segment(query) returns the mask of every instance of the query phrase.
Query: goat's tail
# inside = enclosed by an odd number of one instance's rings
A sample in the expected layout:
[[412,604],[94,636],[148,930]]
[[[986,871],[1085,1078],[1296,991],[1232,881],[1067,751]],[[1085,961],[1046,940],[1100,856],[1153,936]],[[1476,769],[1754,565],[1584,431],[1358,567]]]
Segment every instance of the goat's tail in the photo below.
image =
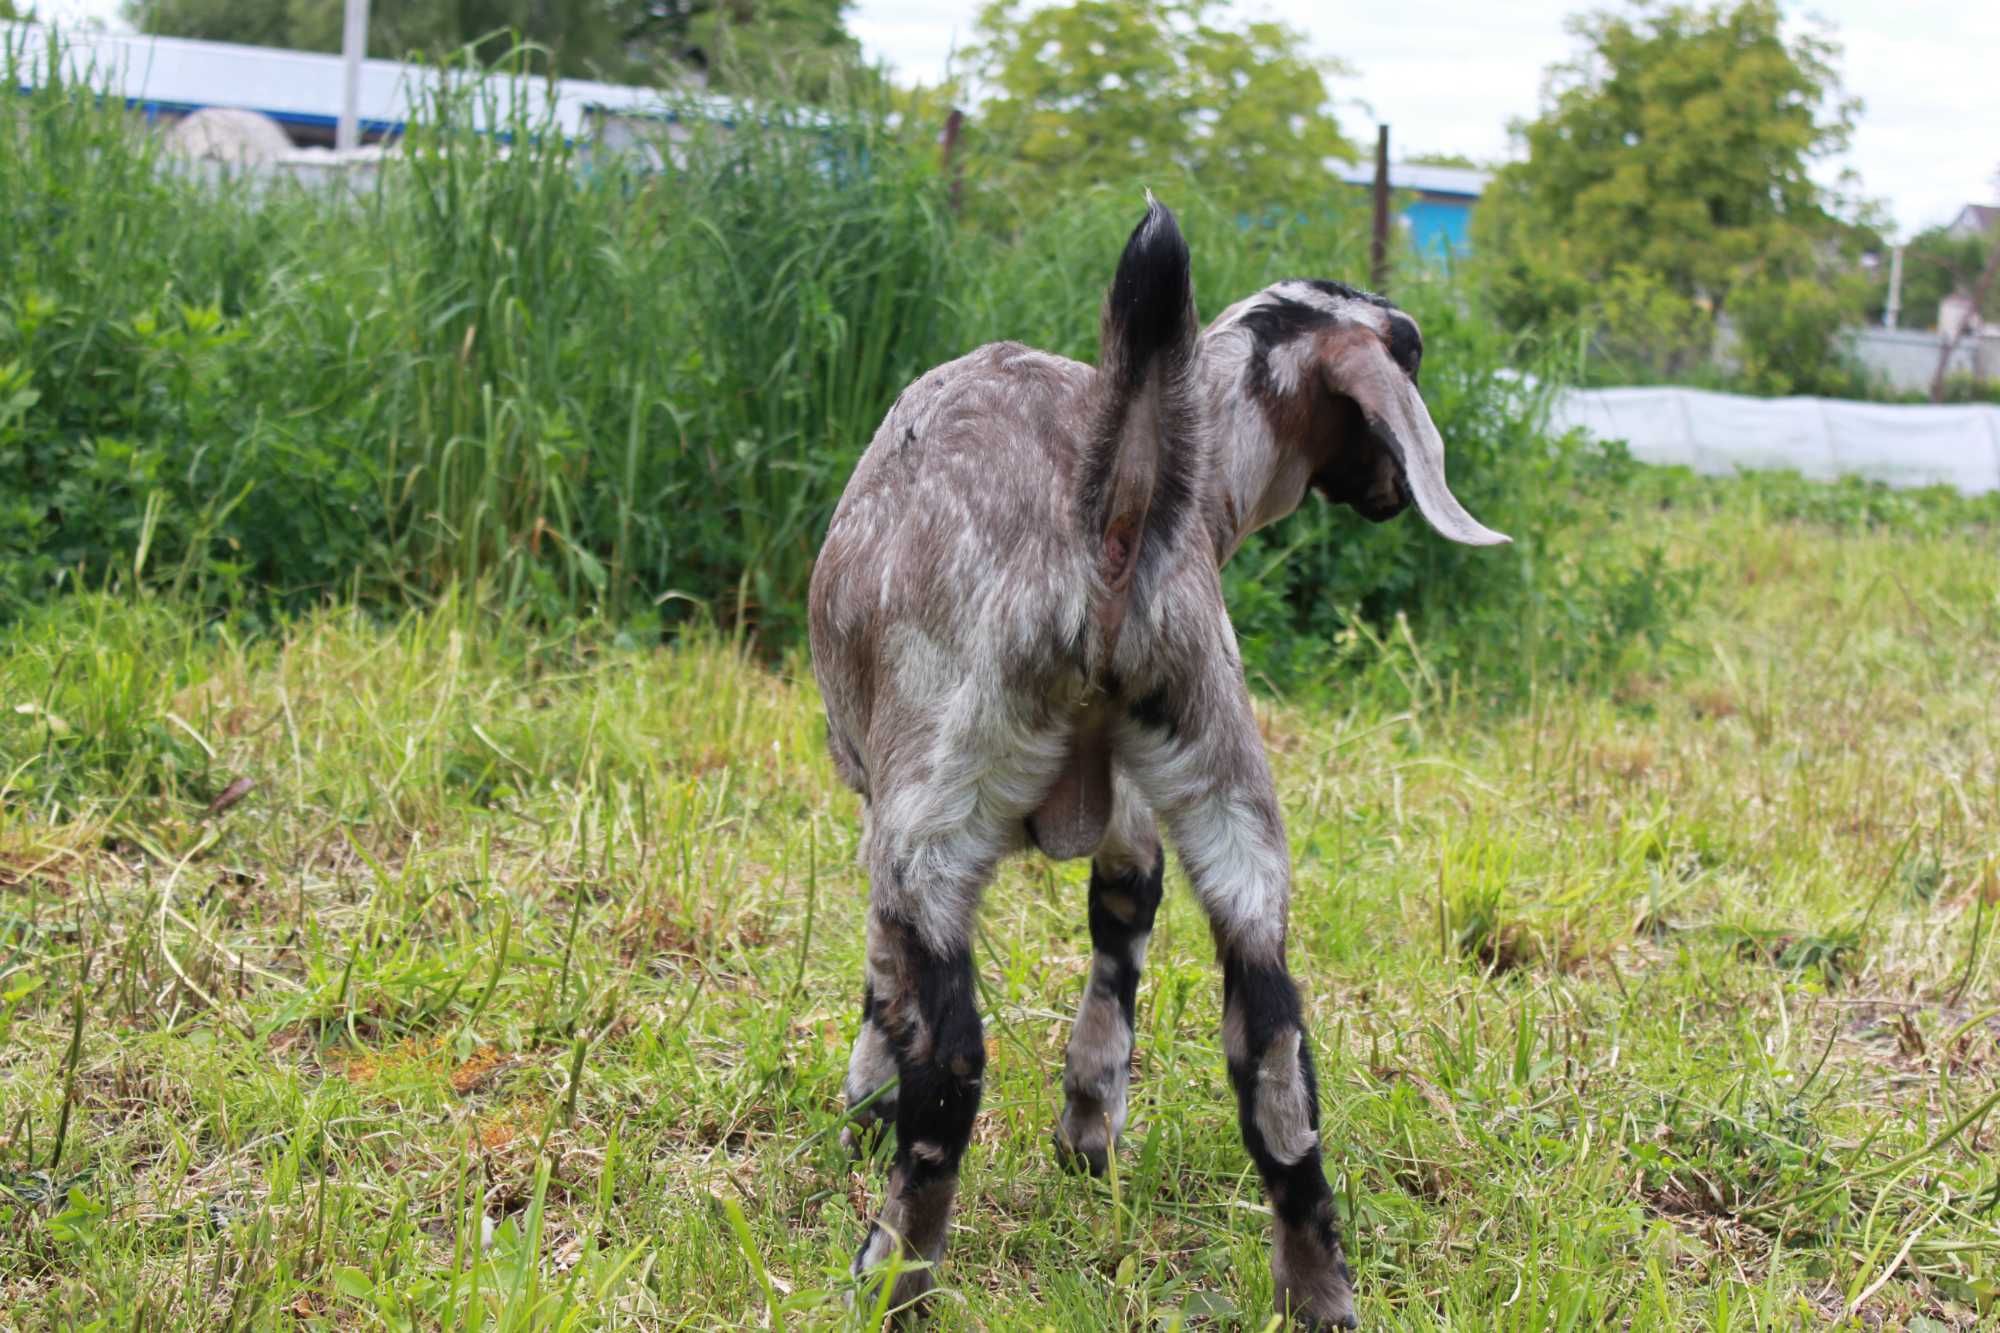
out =
[[1110,598],[1113,623],[1119,618],[1143,547],[1163,545],[1191,507],[1200,443],[1192,378],[1198,327],[1191,284],[1189,251],[1172,212],[1147,193],[1147,214],[1130,235],[1105,299],[1101,321],[1099,370],[1100,400],[1090,439],[1086,442],[1079,493],[1083,530],[1098,553],[1098,566]]

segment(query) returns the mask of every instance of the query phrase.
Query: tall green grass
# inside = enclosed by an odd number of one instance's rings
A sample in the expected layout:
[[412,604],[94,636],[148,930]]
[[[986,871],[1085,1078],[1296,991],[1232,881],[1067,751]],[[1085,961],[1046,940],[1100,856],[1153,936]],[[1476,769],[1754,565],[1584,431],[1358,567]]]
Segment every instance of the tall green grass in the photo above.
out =
[[[526,111],[519,78],[465,80],[439,95],[367,188],[327,189],[177,171],[133,118],[84,84],[29,78],[11,52],[5,79],[42,86],[8,104],[15,132],[0,135],[0,242],[14,259],[0,276],[0,597],[24,602],[76,587],[162,588],[252,617],[332,599],[424,605],[459,589],[546,623],[600,615],[645,631],[700,613],[780,648],[797,640],[811,556],[846,475],[899,390],[929,367],[1002,336],[1089,358],[1102,287],[1138,206],[1138,185],[1078,197],[1002,233],[958,224],[928,131],[874,106],[766,108],[724,126],[689,112],[662,130],[663,172],[568,141]],[[1640,550],[1577,551],[1576,450],[1545,439],[1537,405],[1502,372],[1525,357],[1441,279],[1398,288],[1430,332],[1425,387],[1451,449],[1454,479],[1478,513],[1521,539],[1505,556],[1449,549],[1411,521],[1378,529],[1315,511],[1252,545],[1230,574],[1257,670],[1301,681],[1336,670],[1359,634],[1386,634],[1403,612],[1452,635],[1451,663],[1510,671],[1540,651],[1585,665],[1625,651],[1632,588],[1659,582]],[[1285,276],[1359,277],[1364,246],[1346,214],[1252,225],[1199,195],[1173,200],[1192,239],[1205,312]]]

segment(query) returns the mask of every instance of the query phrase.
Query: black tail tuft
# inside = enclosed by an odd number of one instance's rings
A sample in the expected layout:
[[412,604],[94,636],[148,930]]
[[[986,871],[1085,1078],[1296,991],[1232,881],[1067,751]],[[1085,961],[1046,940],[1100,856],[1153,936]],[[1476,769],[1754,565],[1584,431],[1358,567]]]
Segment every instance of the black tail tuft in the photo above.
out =
[[1195,329],[1189,250],[1172,211],[1148,194],[1148,210],[1128,239],[1107,296],[1101,333],[1101,367],[1116,376],[1122,388],[1137,388],[1158,356],[1177,352],[1191,341]]
[[[1192,384],[1198,328],[1192,292],[1189,249],[1170,210],[1147,194],[1147,213],[1129,237],[1105,300],[1100,334],[1099,407],[1083,458],[1079,515],[1086,538],[1097,548],[1099,577],[1110,607],[1123,607],[1137,570],[1150,553],[1167,549],[1191,502],[1202,447]],[[1116,623],[1123,611],[1106,610],[1106,623]]]

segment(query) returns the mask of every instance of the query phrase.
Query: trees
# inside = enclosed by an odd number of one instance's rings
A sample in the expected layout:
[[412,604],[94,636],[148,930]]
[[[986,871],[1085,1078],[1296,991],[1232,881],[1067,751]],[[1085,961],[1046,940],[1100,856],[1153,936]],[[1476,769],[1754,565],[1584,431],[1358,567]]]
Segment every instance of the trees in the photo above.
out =
[[[841,21],[850,0],[576,0],[558,5],[542,0],[407,0],[375,6],[370,18],[369,55],[397,59],[412,53],[439,58],[477,41],[488,59],[503,53],[518,35],[544,49],[555,74],[627,82],[657,82],[689,70],[704,71],[722,87],[765,86],[776,79],[811,92],[859,65],[859,48]],[[343,0],[126,0],[126,16],[144,32],[322,51],[340,48]]]
[[1353,159],[1354,149],[1339,130],[1327,86],[1339,67],[1307,52],[1303,33],[1276,21],[1233,21],[1221,0],[1082,0],[1074,4],[1032,8],[1023,0],[991,0],[979,14],[970,58],[973,88],[982,98],[967,145],[982,185],[1021,207],[1100,184],[1168,190],[1176,179],[1192,178],[1204,192],[1229,198],[1250,209],[1320,210],[1339,187],[1328,169],[1329,159]]
[[1807,388],[1832,360],[1827,341],[1842,321],[1860,313],[1868,289],[1849,261],[1869,236],[1838,198],[1809,175],[1813,163],[1845,147],[1860,104],[1844,95],[1834,67],[1838,46],[1816,31],[1788,37],[1775,0],[1727,0],[1716,5],[1648,4],[1631,11],[1589,13],[1570,22],[1583,47],[1575,59],[1552,70],[1543,114],[1516,130],[1527,157],[1501,169],[1474,216],[1475,239],[1498,310],[1517,325],[1579,320],[1594,327],[1600,349],[1656,374],[1684,373],[1708,353],[1722,312],[1737,313],[1746,376],[1772,392]]

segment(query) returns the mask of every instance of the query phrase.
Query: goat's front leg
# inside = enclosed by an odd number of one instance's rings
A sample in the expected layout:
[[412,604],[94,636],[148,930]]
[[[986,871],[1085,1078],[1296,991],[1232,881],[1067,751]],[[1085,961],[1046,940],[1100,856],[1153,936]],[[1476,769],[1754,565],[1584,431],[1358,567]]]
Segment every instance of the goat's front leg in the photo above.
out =
[[1278,1310],[1309,1328],[1356,1327],[1354,1298],[1322,1162],[1316,1077],[1299,998],[1285,959],[1289,887],[1289,855],[1281,815],[1232,640],[1201,657],[1202,676],[1165,684],[1134,702],[1118,738],[1119,754],[1160,817],[1213,928],[1224,978],[1223,1046],[1238,1105],[1241,1135],[1261,1177],[1275,1221],[1272,1267]]
[[942,1258],[961,1160],[970,1138],[981,1095],[985,1054],[981,1023],[974,1004],[974,976],[968,937],[939,948],[912,924],[879,908],[871,908],[868,944],[869,1019],[893,1051],[898,1083],[894,1106],[896,1149],[883,1203],[853,1263],[857,1277],[884,1266],[893,1254],[918,1267],[900,1272],[891,1295],[891,1308],[904,1306],[927,1293],[935,1285],[931,1268]]
[[1151,815],[1129,781],[1121,776],[1116,781],[1113,821],[1091,864],[1088,909],[1093,952],[1090,974],[1069,1039],[1063,1081],[1065,1103],[1055,1138],[1060,1158],[1097,1176],[1104,1173],[1126,1123],[1135,1026],[1136,992],[1150,935],[1162,896],[1163,856]]

